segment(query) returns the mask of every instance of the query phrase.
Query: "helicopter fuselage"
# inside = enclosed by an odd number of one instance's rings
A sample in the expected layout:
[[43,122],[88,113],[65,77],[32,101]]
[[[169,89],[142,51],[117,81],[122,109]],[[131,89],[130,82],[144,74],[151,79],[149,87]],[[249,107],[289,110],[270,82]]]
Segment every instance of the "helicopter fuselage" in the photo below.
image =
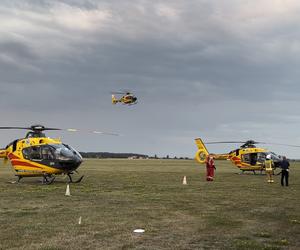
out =
[[241,170],[246,171],[264,170],[266,157],[267,155],[271,155],[273,161],[275,165],[275,167],[278,167],[281,160],[277,155],[265,149],[256,147],[250,147],[248,148],[241,148],[231,151],[228,155],[228,159]]
[[78,168],[82,162],[82,157],[75,149],[63,143],[58,139],[54,139],[46,137],[26,137],[28,138],[18,139],[9,144],[5,149],[4,153],[0,154],[0,157],[9,159],[13,167],[16,172],[16,176],[23,177],[27,176],[28,177],[63,174],[70,174]]
[[114,96],[116,95],[112,95],[112,104],[121,103],[125,105],[132,105],[137,103],[137,97],[136,97],[133,95],[129,93],[123,96],[118,99]]
[[275,167],[279,167],[281,160],[279,156],[272,152],[268,150],[263,148],[259,148],[251,144],[246,144],[237,149],[233,150],[227,154],[210,154],[207,149],[203,142],[199,137],[195,141],[197,145],[198,149],[195,158],[199,163],[206,163],[206,157],[209,155],[218,160],[229,160],[238,168],[243,171],[255,171],[259,170],[260,171],[264,170],[265,166],[265,160],[267,155],[271,155],[272,159],[274,163]]

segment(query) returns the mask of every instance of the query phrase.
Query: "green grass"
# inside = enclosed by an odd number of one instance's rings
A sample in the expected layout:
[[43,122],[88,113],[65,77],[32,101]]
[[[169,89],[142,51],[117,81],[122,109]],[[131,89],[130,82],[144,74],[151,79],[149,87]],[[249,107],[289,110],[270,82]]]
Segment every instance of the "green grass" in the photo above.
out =
[[[300,164],[291,166],[290,187],[281,187],[277,175],[274,184],[267,184],[265,175],[241,174],[227,161],[218,161],[215,182],[205,182],[205,169],[193,161],[169,160],[86,160],[79,170],[86,176],[80,184],[71,184],[71,197],[65,197],[66,181],[60,176],[53,185],[46,186],[39,183],[37,178],[22,179],[22,184],[12,184],[8,182],[14,180],[14,174],[10,166],[0,165],[0,249],[41,249],[45,250],[64,249],[238,249],[259,249],[263,250],[300,249]],[[132,233],[135,228],[142,228],[146,230],[145,234],[139,235]],[[182,185],[182,177],[187,176],[188,185]],[[83,224],[78,225],[78,220],[81,215]]]

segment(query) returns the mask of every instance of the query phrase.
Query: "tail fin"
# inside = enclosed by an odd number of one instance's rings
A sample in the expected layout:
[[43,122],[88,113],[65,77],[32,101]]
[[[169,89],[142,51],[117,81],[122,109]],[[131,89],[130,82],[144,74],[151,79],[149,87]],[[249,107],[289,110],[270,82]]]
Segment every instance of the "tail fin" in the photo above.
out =
[[116,96],[112,95],[112,104],[115,104],[119,101],[114,97]]
[[200,163],[205,163],[206,158],[209,154],[208,151],[205,146],[203,142],[200,138],[196,138],[198,139],[195,139],[196,144],[198,148],[198,150],[195,156],[195,159]]

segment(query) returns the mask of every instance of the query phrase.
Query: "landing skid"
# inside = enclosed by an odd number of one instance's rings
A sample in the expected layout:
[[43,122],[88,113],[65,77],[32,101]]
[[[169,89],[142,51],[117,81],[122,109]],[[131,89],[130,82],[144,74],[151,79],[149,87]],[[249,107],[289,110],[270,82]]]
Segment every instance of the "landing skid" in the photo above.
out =
[[[55,176],[50,176],[44,175],[46,176],[43,176],[42,184],[47,185],[49,185],[53,183],[55,179]],[[49,176],[49,180],[48,178]]]
[[247,173],[247,172],[251,172],[254,174],[252,175],[257,175],[256,171],[260,171],[260,175],[263,175],[262,171],[263,173],[263,170],[240,170],[242,171],[238,173],[241,175],[243,175]]
[[17,175],[18,179],[15,181],[11,181],[8,183],[15,184],[19,184],[21,179],[24,177]]
[[79,179],[78,179],[75,181],[74,182],[71,175],[74,173],[68,173],[67,175],[69,178],[69,183],[80,183],[84,176],[83,174]]
[[19,184],[21,179],[22,179],[22,176],[16,176],[19,178],[15,181],[12,181],[8,183],[15,184]]

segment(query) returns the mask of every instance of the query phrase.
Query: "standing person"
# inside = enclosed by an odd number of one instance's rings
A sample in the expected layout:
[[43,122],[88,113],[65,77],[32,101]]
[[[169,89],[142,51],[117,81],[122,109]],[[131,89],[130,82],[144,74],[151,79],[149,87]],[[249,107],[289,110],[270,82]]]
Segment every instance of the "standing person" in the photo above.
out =
[[285,182],[286,186],[288,186],[289,172],[289,167],[290,165],[286,157],[284,156],[283,155],[283,159],[280,165],[281,165],[281,170],[282,168],[281,175],[281,185],[284,186],[284,180],[285,178]]
[[213,181],[214,175],[214,170],[216,169],[215,166],[213,157],[210,155],[208,155],[206,161],[206,170],[207,168],[206,179],[208,181]]
[[274,164],[271,158],[271,155],[270,154],[266,156],[265,165],[265,171],[267,175],[267,181],[268,183],[272,183],[274,182],[273,177],[273,170]]

